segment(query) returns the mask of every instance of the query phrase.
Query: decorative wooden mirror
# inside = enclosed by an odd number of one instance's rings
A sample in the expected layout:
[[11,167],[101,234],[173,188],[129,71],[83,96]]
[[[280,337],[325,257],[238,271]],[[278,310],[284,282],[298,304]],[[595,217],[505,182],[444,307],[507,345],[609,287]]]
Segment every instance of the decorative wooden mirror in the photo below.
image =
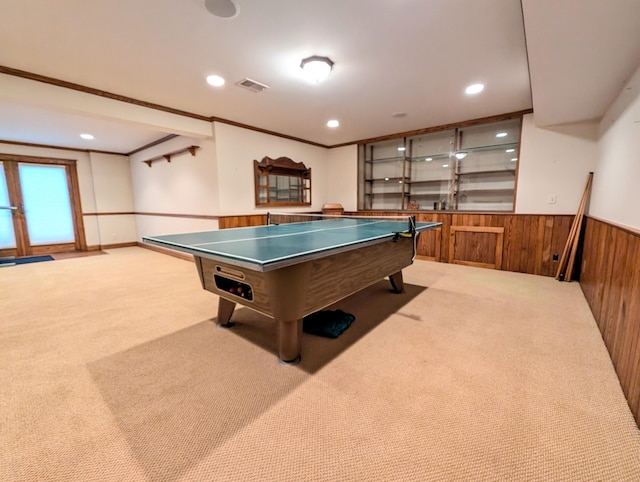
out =
[[254,159],[255,196],[256,206],[302,206],[311,205],[311,168],[307,168],[302,162],[295,162],[287,157],[280,157],[276,159],[265,157],[259,162]]

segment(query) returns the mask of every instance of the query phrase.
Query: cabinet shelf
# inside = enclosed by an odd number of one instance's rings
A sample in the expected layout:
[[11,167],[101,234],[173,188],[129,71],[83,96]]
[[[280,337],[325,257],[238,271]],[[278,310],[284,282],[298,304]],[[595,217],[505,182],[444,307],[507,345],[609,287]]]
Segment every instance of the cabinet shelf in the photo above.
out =
[[422,180],[413,180],[407,183],[414,185],[436,184],[440,184],[443,182],[448,182],[451,180],[448,178],[441,178],[443,179]]
[[453,194],[456,195],[470,193],[478,194],[487,193],[495,194],[500,193],[511,193],[515,190],[512,188],[476,188],[472,189],[461,189]]
[[408,177],[386,177],[382,178],[378,178],[366,179],[366,182],[387,182],[391,183],[394,182],[406,184],[409,184],[413,181],[410,181]]
[[491,175],[495,174],[508,173],[512,175],[515,175],[515,169],[498,169],[496,170],[487,170],[469,171],[457,173],[457,175],[461,176],[468,175]]
[[373,164],[378,163],[399,162],[403,161],[405,158],[401,156],[397,157],[384,158],[376,159],[371,159],[365,160],[366,163],[370,163]]
[[[442,153],[440,154],[436,154],[424,155],[408,158],[409,162],[426,162],[427,164],[436,161],[449,160],[453,154],[451,153]],[[425,159],[429,158],[432,160],[428,161]]]
[[480,146],[464,147],[464,146],[460,148],[460,151],[473,152],[479,152],[495,150],[502,149],[508,149],[510,148],[517,149],[518,143],[510,142],[508,143],[503,143],[488,145]]
[[399,191],[395,192],[390,192],[370,193],[365,193],[365,196],[374,196],[378,197],[391,196],[402,196],[402,195],[406,196],[410,196],[410,193],[406,192]]

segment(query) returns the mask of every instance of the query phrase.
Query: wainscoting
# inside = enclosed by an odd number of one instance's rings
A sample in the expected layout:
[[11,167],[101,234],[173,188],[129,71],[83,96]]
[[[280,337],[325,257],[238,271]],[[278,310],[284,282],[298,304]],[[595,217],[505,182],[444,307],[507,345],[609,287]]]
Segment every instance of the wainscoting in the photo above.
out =
[[594,316],[612,360],[623,390],[636,421],[640,426],[640,233],[636,232],[595,219],[586,217],[580,284]]
[[256,215],[223,216],[218,217],[218,221],[219,229],[265,225],[267,222],[267,214],[258,214]]
[[[439,212],[432,213],[416,213],[417,222],[441,222],[443,227],[420,234],[418,246],[418,255],[423,258],[443,262],[447,262],[555,277],[558,262],[553,260],[554,254],[561,255],[569,233],[574,216],[568,215],[471,214]],[[397,215],[397,212],[374,212],[368,211],[348,214],[367,215]]]

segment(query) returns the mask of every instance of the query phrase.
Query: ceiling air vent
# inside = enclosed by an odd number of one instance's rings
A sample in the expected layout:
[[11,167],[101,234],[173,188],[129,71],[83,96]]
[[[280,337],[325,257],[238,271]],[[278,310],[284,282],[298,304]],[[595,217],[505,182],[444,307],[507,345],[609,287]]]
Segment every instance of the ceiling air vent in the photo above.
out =
[[258,93],[270,88],[266,85],[256,81],[249,78],[245,78],[235,83],[239,86],[249,90],[253,92]]

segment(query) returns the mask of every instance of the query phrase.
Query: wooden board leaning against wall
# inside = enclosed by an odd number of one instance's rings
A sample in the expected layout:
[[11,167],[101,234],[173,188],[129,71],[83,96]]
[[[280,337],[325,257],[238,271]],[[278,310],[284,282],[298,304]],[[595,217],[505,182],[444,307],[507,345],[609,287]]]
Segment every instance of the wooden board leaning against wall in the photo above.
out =
[[[419,222],[442,222],[442,228],[421,234],[418,246],[418,256],[424,259],[548,276],[555,276],[557,263],[553,255],[560,256],[570,231],[574,215],[520,215],[508,213],[478,213],[416,212],[363,211],[344,213],[350,215],[391,216],[396,215],[415,215]],[[219,219],[220,229],[265,224],[266,214],[241,216],[224,216]]]

